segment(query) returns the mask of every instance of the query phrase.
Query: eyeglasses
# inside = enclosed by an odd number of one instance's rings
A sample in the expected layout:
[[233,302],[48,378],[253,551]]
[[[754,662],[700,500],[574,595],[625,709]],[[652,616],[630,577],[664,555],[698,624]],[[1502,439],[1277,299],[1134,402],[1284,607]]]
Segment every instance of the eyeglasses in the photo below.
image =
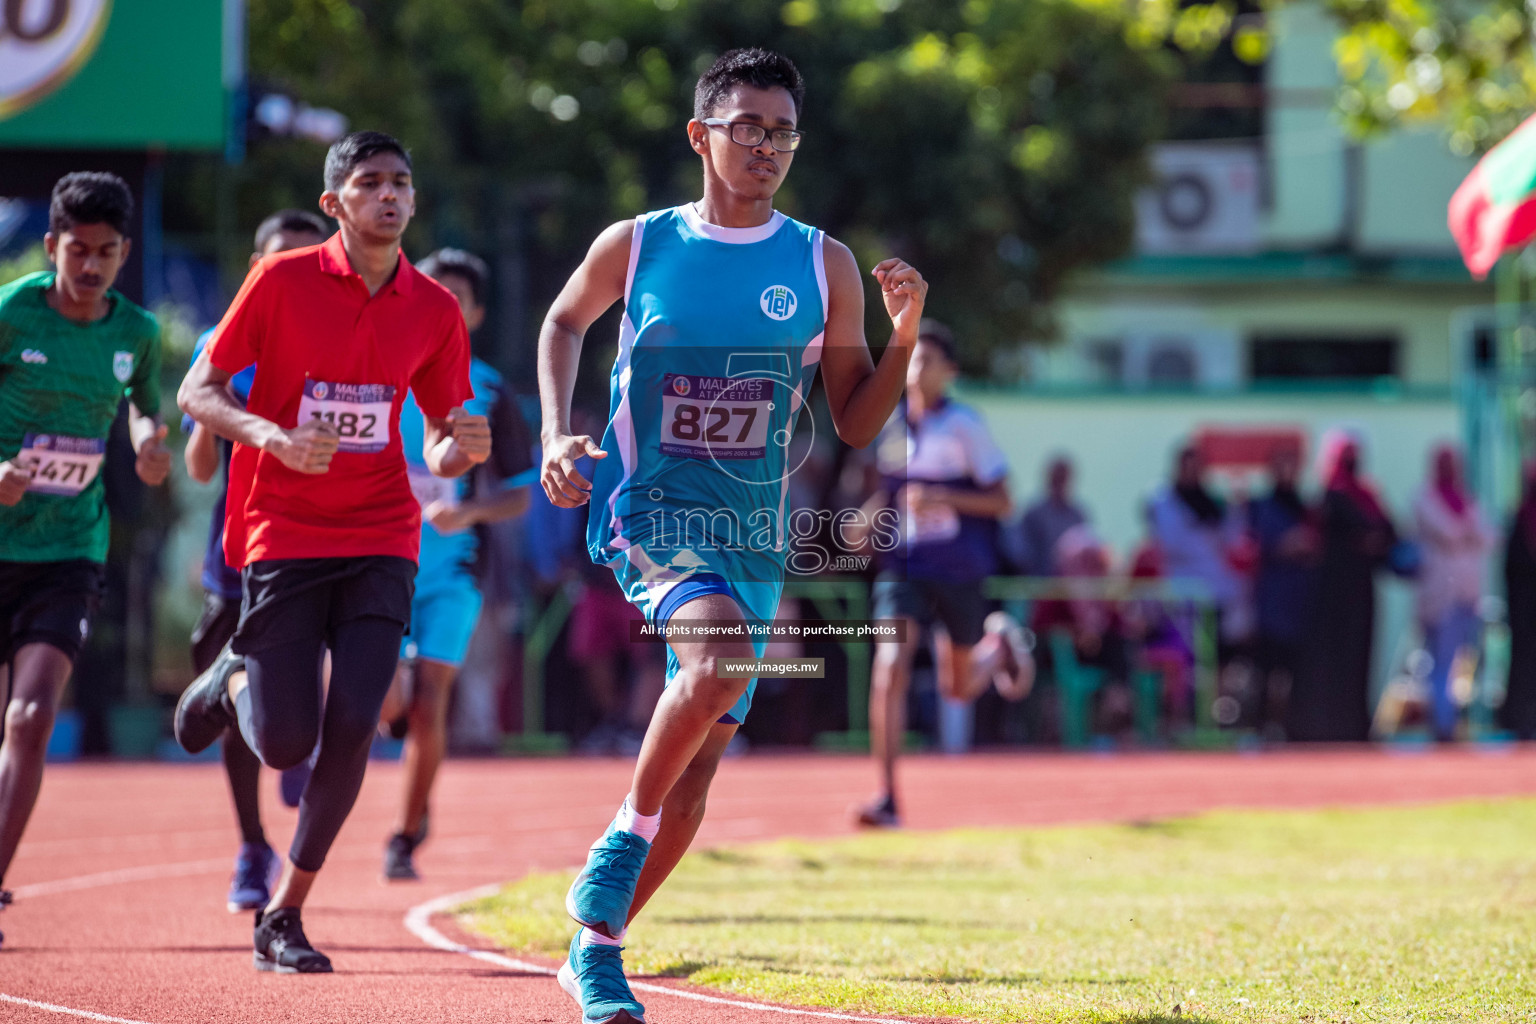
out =
[[729,127],[731,140],[740,145],[751,147],[761,144],[766,136],[770,141],[771,147],[777,152],[794,152],[800,144],[803,133],[797,130],[778,128],[770,130],[752,122],[732,121],[726,119],[710,118],[700,122],[711,127]]

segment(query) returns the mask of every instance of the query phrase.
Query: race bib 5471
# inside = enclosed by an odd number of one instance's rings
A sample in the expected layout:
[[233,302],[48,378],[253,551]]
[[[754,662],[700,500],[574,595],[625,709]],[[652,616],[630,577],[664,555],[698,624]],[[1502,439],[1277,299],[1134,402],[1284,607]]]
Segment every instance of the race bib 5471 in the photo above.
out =
[[27,490],[37,493],[67,496],[80,494],[97,477],[104,455],[106,442],[101,439],[72,437],[61,435],[28,433],[15,463],[30,472],[32,478]]
[[347,384],[306,380],[299,411],[299,422],[316,419],[333,423],[339,435],[338,452],[372,453],[381,451],[389,445],[391,438],[391,417],[395,392],[394,385],[370,384]]
[[712,377],[666,373],[662,388],[662,420],[660,450],[664,455],[711,459],[761,459],[765,457],[769,425],[772,418],[774,381],[768,379]]

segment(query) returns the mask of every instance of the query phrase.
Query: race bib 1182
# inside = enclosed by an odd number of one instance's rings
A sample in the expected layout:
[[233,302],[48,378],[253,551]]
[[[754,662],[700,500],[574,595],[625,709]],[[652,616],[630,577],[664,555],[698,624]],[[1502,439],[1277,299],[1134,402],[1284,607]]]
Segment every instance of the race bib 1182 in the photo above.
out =
[[306,380],[299,411],[299,422],[316,419],[333,423],[339,435],[338,452],[373,453],[381,451],[389,445],[391,438],[391,424],[395,386],[379,384],[347,384]]
[[660,450],[664,455],[710,459],[761,459],[765,457],[769,425],[772,418],[774,382],[770,379],[710,377],[668,373],[663,380]]
[[32,478],[27,490],[36,493],[67,496],[78,495],[97,477],[104,455],[106,442],[102,439],[69,437],[62,435],[29,433],[25,437],[16,463],[30,472]]

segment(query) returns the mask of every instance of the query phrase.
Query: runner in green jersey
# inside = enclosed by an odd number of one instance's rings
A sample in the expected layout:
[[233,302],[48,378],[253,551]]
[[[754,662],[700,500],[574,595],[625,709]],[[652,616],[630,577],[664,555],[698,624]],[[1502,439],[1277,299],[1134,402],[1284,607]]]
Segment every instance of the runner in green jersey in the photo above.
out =
[[[147,484],[162,484],[171,464],[159,418],[160,329],[152,316],[110,288],[130,251],[126,233],[133,201],[125,182],[110,174],[76,173],[61,178],[53,192],[45,247],[55,270],[27,276],[0,289],[0,687],[8,693],[0,752],[0,884],[12,859],[38,795],[46,748],[58,702],[99,600],[110,533],[101,472],[109,432],[121,399],[130,398],[129,420],[138,476]],[[10,902],[10,894],[0,887],[0,908]]]

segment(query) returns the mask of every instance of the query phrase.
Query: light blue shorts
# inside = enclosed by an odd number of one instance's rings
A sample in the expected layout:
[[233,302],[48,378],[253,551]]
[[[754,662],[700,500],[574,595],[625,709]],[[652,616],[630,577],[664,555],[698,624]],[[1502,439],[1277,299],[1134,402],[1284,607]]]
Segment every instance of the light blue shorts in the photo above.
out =
[[450,580],[424,589],[418,588],[412,603],[410,632],[402,642],[401,658],[417,657],[458,667],[462,664],[482,606],[482,596],[471,580],[461,574],[454,573]]
[[[690,601],[707,594],[724,594],[732,598],[748,621],[771,622],[776,614],[782,587],[782,581],[737,582],[712,572],[697,572],[660,584],[648,583],[627,558],[620,558],[609,564],[630,601],[642,610],[648,622],[663,627],[677,610]],[[718,722],[724,724],[741,724],[750,710],[757,683],[756,677],[750,679],[742,696]],[[679,669],[679,664],[669,644],[667,651],[667,669],[666,684],[670,686]],[[767,644],[767,639],[753,639],[753,647],[757,657],[762,657]]]

